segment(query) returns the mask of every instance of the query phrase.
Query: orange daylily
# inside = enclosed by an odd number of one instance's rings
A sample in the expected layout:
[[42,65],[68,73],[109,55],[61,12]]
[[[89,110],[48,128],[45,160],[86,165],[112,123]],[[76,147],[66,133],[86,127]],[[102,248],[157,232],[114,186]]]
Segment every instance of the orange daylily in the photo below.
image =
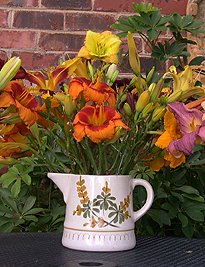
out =
[[[31,132],[23,122],[15,124],[11,131],[5,133],[0,141],[0,154],[2,157],[6,157],[18,154],[18,153],[23,152],[28,149],[28,148],[26,145],[30,143],[28,137],[27,139],[27,134]],[[26,156],[25,152],[23,156]],[[9,143],[10,145],[7,144]],[[13,142],[13,146],[12,144]],[[15,145],[16,143],[16,147]],[[22,143],[22,147],[21,145]]]
[[77,98],[80,93],[82,92],[84,97],[86,101],[92,101],[96,103],[97,104],[101,104],[106,102],[107,101],[110,107],[114,108],[115,106],[116,101],[115,96],[115,92],[111,87],[104,83],[100,83],[101,78],[101,74],[99,76],[96,83],[93,83],[85,78],[79,77],[72,78],[69,84],[69,94],[72,98],[73,100]]
[[49,97],[53,95],[54,91],[54,90],[58,84],[67,79],[71,76],[76,69],[81,60],[80,58],[76,57],[76,58],[65,61],[62,65],[58,65],[57,68],[52,71],[49,69],[47,70],[46,75],[48,79],[47,81],[44,76],[41,72],[27,72],[27,79],[32,83],[36,84],[39,90],[39,92],[43,92],[44,95],[45,93],[45,97]]
[[104,105],[93,105],[95,106],[85,105],[87,106],[83,107],[75,117],[73,124],[74,133],[73,135],[75,139],[79,142],[82,140],[85,135],[95,143],[98,143],[105,139],[110,139],[114,136],[115,132],[115,128],[119,126],[125,129],[129,130],[129,127],[128,127],[122,122],[121,117],[115,110],[115,109],[108,107]]
[[2,93],[0,96],[0,107],[5,108],[12,106],[16,107],[16,113],[18,113],[19,118],[27,125],[31,125],[35,122],[37,121],[38,117],[37,111],[38,112],[42,111],[39,105],[32,95],[31,95],[26,87],[22,87],[20,81],[11,81],[2,89]]
[[172,113],[168,110],[165,115],[164,118],[164,126],[165,132],[160,136],[155,144],[158,147],[162,149],[166,149],[166,152],[164,156],[164,159],[170,162],[170,166],[171,168],[175,168],[185,162],[185,155],[182,153],[180,153],[177,157],[172,155],[167,149],[169,144],[172,140],[176,140],[180,138],[181,138],[180,127],[175,118],[173,113]]

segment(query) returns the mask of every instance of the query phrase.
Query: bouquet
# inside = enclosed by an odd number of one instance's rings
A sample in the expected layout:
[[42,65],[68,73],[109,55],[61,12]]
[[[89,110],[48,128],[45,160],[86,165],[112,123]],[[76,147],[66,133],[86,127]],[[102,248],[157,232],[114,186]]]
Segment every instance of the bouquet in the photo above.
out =
[[[80,174],[115,175],[130,174],[134,177],[139,177],[149,166],[149,178],[166,166],[175,168],[186,162],[186,157],[192,155],[196,144],[204,145],[205,141],[205,119],[204,110],[205,90],[200,84],[196,82],[191,64],[182,66],[180,58],[188,55],[183,42],[177,48],[176,41],[171,44],[165,43],[165,52],[176,56],[167,73],[158,74],[155,63],[151,70],[141,73],[140,60],[132,32],[133,23],[138,21],[138,32],[144,37],[146,18],[150,23],[155,21],[152,32],[147,28],[147,41],[151,44],[155,61],[157,57],[165,63],[165,54],[159,56],[162,51],[162,45],[156,43],[155,31],[165,29],[165,24],[169,21],[176,40],[181,36],[176,33],[176,22],[180,23],[178,15],[173,15],[172,19],[160,17],[160,11],[149,6],[145,10],[143,5],[133,4],[133,8],[140,13],[143,18],[131,16],[129,20],[121,19],[113,27],[124,32],[115,36],[110,30],[99,33],[87,31],[84,44],[75,58],[64,61],[60,58],[58,66],[46,68],[41,71],[27,71],[22,67],[20,57],[14,57],[7,61],[1,60],[0,83],[0,128],[1,132],[0,149],[0,162],[3,174],[0,179],[4,191],[0,191],[6,199],[7,206],[12,206],[6,195],[9,186],[9,198],[16,198],[34,190],[31,184],[37,184],[37,194],[39,200],[39,190],[42,189],[47,172],[59,172]],[[129,77],[125,79],[120,76],[119,67],[123,67],[122,39],[126,34],[128,51],[123,57],[129,61]],[[30,196],[26,201],[28,210],[24,209],[24,220],[38,220],[30,211],[36,201],[35,197]],[[32,210],[35,214],[43,211],[39,201],[37,207]],[[193,27],[189,26],[190,32],[199,29],[201,22]],[[21,222],[22,218],[18,216],[18,220],[8,229],[12,229]],[[49,199],[46,205],[51,209],[51,183]],[[13,207],[14,213],[22,214],[22,206],[19,212]],[[24,183],[32,188],[26,189],[23,194]],[[192,23],[190,17],[186,19],[187,25]],[[58,202],[53,201],[54,207]],[[200,58],[198,64],[204,60]],[[149,16],[153,21],[148,20]]]

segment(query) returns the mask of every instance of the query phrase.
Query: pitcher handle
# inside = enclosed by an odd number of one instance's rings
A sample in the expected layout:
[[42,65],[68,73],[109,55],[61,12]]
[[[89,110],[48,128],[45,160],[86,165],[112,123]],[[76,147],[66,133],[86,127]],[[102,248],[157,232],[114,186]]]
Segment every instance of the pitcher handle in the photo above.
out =
[[150,183],[145,180],[141,179],[132,179],[131,181],[132,188],[134,191],[135,186],[139,185],[143,186],[146,190],[147,194],[147,198],[145,203],[142,208],[135,212],[134,213],[134,222],[135,222],[141,218],[150,208],[153,202],[154,198],[154,192]]

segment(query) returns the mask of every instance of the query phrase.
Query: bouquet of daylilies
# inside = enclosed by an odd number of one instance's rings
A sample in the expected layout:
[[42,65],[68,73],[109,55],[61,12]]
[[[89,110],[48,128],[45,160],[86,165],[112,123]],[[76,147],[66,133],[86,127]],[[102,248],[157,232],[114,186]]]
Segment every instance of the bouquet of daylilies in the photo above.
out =
[[[134,177],[146,179],[152,184],[155,194],[155,199],[151,209],[137,222],[136,233],[195,236],[200,237],[204,236],[204,212],[205,208],[204,199],[204,169],[205,157],[204,153],[205,133],[205,91],[198,79],[198,75],[205,72],[197,67],[205,58],[201,57],[194,58],[188,65],[187,60],[190,55],[187,51],[187,43],[194,43],[183,36],[182,32],[199,33],[202,21],[194,21],[191,15],[182,17],[176,13],[165,16],[150,4],[142,4],[132,3],[134,10],[140,15],[132,15],[127,18],[121,18],[111,27],[119,31],[116,35],[109,31],[98,33],[87,31],[84,44],[76,57],[65,61],[60,58],[57,66],[45,68],[40,71],[28,71],[23,68],[20,57],[14,57],[6,61],[0,60],[0,129],[1,133],[0,146],[0,200],[0,232],[23,231],[61,231],[64,218],[65,206],[60,192],[47,177],[47,172],[62,172],[66,173],[116,175],[130,174]],[[134,39],[137,33],[150,49],[154,67],[141,73],[142,62],[139,57]],[[143,188],[136,187],[134,191],[133,204],[136,209],[142,206],[146,198]],[[169,28],[172,35],[168,41],[159,42],[161,33]],[[163,72],[158,69],[167,62],[170,68]]]
[[[1,79],[0,83],[1,93],[0,97],[1,121],[0,162],[9,165],[19,163],[43,168],[45,172],[61,172],[91,174],[128,174],[133,170],[138,168],[139,163],[150,166],[151,170],[158,171],[164,166],[176,167],[185,161],[185,155],[191,155],[195,143],[205,143],[204,112],[197,109],[190,109],[183,103],[194,95],[205,97],[205,90],[199,86],[195,86],[193,78],[193,70],[188,65],[178,74],[174,66],[156,83],[150,83],[154,70],[150,70],[145,79],[141,75],[139,58],[132,34],[128,31],[128,39],[129,61],[133,74],[131,78],[123,84],[123,79],[119,83],[117,67],[121,41],[117,36],[108,31],[97,33],[88,30],[83,47],[75,58],[60,62],[58,66],[33,72],[20,68],[21,60],[17,57],[2,63],[3,67],[0,73]],[[167,76],[172,77],[172,83],[163,85]]]

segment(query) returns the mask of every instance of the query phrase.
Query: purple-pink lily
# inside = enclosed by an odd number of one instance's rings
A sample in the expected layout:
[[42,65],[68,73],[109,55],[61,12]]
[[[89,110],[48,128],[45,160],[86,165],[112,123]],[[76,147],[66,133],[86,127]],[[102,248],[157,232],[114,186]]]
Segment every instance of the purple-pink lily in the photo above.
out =
[[192,151],[195,145],[195,143],[197,143],[201,144],[205,142],[205,113],[200,111],[197,109],[188,109],[183,103],[179,102],[172,102],[167,104],[167,106],[170,112],[172,112],[177,121],[177,122],[180,126],[180,131],[182,135],[181,139],[171,141],[169,144],[168,149],[172,155],[176,156],[177,158],[180,153],[176,153],[176,150],[180,152],[182,152],[186,155],[190,155],[193,153]]

